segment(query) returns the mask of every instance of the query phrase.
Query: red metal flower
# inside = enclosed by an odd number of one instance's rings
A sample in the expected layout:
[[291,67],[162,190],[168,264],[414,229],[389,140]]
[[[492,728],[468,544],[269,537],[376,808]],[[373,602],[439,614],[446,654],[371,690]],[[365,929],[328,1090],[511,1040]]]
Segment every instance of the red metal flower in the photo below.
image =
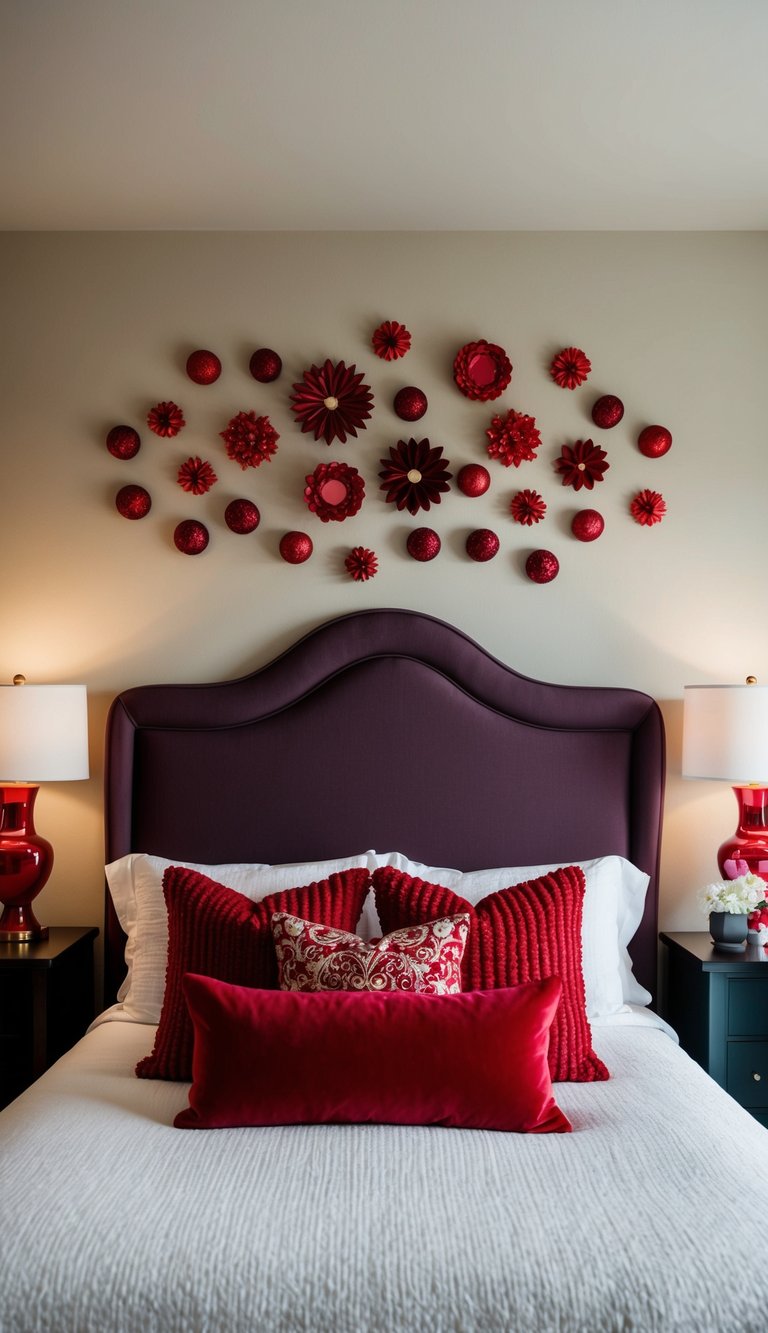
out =
[[407,509],[413,516],[421,509],[428,510],[432,503],[440,503],[441,493],[449,490],[452,474],[448,470],[449,460],[443,458],[442,446],[431,446],[428,439],[417,441],[412,438],[407,441],[401,441],[389,451],[390,459],[381,458],[382,470],[378,473],[382,481],[380,489],[386,492],[386,502],[394,502],[399,510]]
[[161,401],[148,412],[147,423],[152,431],[160,437],[175,437],[186,424],[182,411],[173,401]]
[[582,350],[575,347],[563,348],[554,358],[550,366],[550,373],[552,378],[560,387],[572,390],[581,384],[585,382],[591,370],[591,363]]
[[205,494],[218,480],[217,475],[210,464],[196,456],[190,458],[180,466],[177,476],[178,483],[185,491],[197,495]]
[[409,350],[411,346],[411,334],[405,326],[396,321],[384,321],[374,332],[372,336],[372,346],[377,356],[386,361],[396,360],[404,356]]
[[363,373],[357,373],[355,364],[348,367],[342,361],[334,365],[328,358],[322,367],[313,366],[304,373],[302,381],[293,385],[294,392],[291,396],[294,414],[304,433],[311,432],[316,440],[323,438],[329,446],[336,437],[344,444],[348,434],[356,437],[358,428],[365,429],[366,419],[370,417],[373,406],[373,396],[369,386],[363,382]]
[[256,416],[254,411],[237,413],[220,434],[226,443],[226,451],[229,458],[238,463],[244,471],[249,467],[257,467],[264,461],[271,461],[271,457],[276,453],[279,434],[272,426],[268,416]]
[[577,491],[583,487],[592,490],[596,482],[604,481],[604,474],[610,466],[606,459],[606,451],[594,445],[591,439],[576,441],[572,446],[564,445],[561,451],[561,457],[555,460],[554,465],[556,471],[562,475],[562,484],[571,486]]
[[638,492],[630,503],[630,512],[637,523],[644,526],[651,526],[662,521],[667,511],[666,503],[660,493],[649,489],[645,489]]
[[514,520],[520,524],[530,526],[541,521],[545,516],[547,507],[540,494],[533,490],[524,489],[516,493],[511,502],[510,511]]
[[307,476],[304,497],[308,506],[323,522],[343,520],[359,512],[365,493],[364,482],[357,469],[338,462],[318,465],[312,474]]
[[354,581],[366,581],[376,575],[378,568],[378,562],[375,552],[361,546],[353,547],[345,559],[345,568]]
[[456,355],[453,370],[455,383],[461,392],[470,399],[478,401],[494,400],[506,389],[511,379],[513,367],[503,348],[482,339],[462,346]]
[[534,417],[510,409],[505,416],[498,415],[493,417],[490,426],[485,432],[490,442],[487,451],[490,456],[496,458],[506,467],[513,465],[517,468],[523,460],[531,461],[535,459],[537,450],[541,443],[540,433],[536,426]]

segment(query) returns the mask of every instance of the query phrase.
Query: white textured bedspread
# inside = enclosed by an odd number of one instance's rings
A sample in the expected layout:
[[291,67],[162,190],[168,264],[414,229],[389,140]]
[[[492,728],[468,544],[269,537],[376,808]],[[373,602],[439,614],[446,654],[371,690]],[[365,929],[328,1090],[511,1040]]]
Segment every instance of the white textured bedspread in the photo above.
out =
[[187,1132],[173,1129],[172,1118],[186,1103],[186,1086],[133,1078],[133,1064],[152,1047],[153,1028],[109,1022],[95,1029],[46,1076],[0,1116],[0,1328],[6,1333],[241,1333],[369,1333],[533,1333],[537,1330],[675,1330],[764,1333],[768,1326],[768,1287],[761,1275],[768,1228],[768,1133],[712,1083],[665,1034],[642,1026],[596,1029],[595,1045],[614,1075],[608,1084],[556,1086],[557,1099],[573,1122],[574,1134],[543,1136],[393,1127],[305,1127]]

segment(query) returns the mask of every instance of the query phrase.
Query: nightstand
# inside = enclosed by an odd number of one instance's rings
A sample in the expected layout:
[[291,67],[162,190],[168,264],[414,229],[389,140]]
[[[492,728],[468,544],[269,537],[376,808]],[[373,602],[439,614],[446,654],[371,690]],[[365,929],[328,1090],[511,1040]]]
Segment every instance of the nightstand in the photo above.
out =
[[764,948],[748,945],[742,954],[716,950],[707,932],[661,933],[660,939],[667,949],[667,980],[665,1017],[678,1034],[683,1048],[737,1101],[768,1128],[768,954]]
[[93,943],[99,932],[97,927],[50,927],[48,939],[26,943],[0,942],[0,1107],[5,1105],[22,1091],[82,1036],[95,1014]]

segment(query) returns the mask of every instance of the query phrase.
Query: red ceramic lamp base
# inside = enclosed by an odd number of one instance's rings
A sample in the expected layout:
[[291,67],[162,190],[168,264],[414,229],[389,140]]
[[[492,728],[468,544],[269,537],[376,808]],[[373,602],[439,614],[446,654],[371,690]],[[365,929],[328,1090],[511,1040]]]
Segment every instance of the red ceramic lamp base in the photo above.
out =
[[754,786],[735,786],[733,790],[739,807],[738,825],[734,834],[721,845],[718,854],[718,863],[722,876],[726,879],[733,879],[750,872],[768,880],[768,787]]
[[49,842],[36,834],[33,813],[38,787],[24,784],[1,784],[0,789],[0,899],[3,909],[0,919],[0,941],[26,942],[47,937],[47,929],[38,922],[31,905],[47,881],[53,862],[53,850]]

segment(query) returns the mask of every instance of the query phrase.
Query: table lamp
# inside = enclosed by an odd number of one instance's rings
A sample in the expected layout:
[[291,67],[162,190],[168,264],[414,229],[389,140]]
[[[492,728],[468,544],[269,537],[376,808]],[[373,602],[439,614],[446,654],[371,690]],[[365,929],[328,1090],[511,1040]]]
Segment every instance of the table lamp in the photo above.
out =
[[47,937],[47,931],[36,919],[31,904],[48,879],[54,861],[51,844],[35,832],[33,813],[40,782],[82,779],[89,777],[86,696],[84,685],[27,685],[23,676],[16,676],[12,685],[0,685],[0,905],[0,941],[24,942]]
[[685,686],[684,691],[682,772],[684,777],[724,780],[731,784],[738,803],[738,823],[735,833],[723,842],[718,851],[718,864],[723,879],[734,879],[748,871],[768,879],[768,717],[768,687],[758,685],[755,677],[749,676],[744,685]]

